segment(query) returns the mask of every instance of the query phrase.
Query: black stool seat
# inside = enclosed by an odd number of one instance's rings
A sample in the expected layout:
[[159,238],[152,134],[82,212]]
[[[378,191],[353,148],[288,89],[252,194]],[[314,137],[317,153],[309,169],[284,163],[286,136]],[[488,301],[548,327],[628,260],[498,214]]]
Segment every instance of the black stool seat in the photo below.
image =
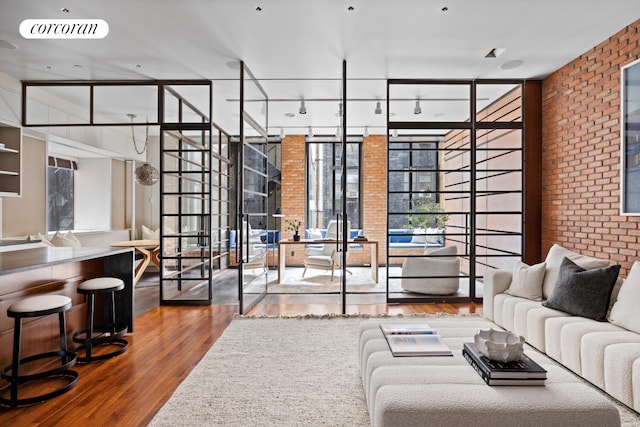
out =
[[[123,353],[128,347],[128,341],[121,337],[128,331],[126,325],[116,323],[115,314],[115,292],[122,290],[125,286],[121,279],[110,277],[102,277],[87,280],[79,284],[77,289],[78,293],[83,294],[87,296],[87,317],[86,328],[74,333],[72,341],[82,344],[75,349],[79,354],[78,361],[87,363],[94,361],[107,359]],[[100,330],[95,330],[94,325],[95,294],[105,294],[109,304],[109,323]],[[93,347],[100,345],[114,345],[118,347],[116,350],[110,352],[97,355],[93,355]],[[84,350],[84,356],[81,355]]]
[[[13,407],[38,403],[50,399],[67,391],[77,383],[78,377],[77,372],[69,369],[77,362],[76,352],[67,350],[66,339],[66,325],[64,312],[73,306],[70,298],[62,295],[41,295],[23,299],[13,304],[7,309],[7,316],[15,319],[14,332],[13,355],[11,364],[2,369],[2,378],[10,383],[0,391],[0,404]],[[59,313],[60,345],[60,350],[32,355],[24,358],[20,358],[21,331],[23,318],[38,317],[49,315]],[[64,377],[68,380],[64,385],[52,391],[42,394],[25,398],[19,398],[19,387],[27,382],[54,377]],[[20,367],[30,362],[48,358],[60,358],[60,365],[38,372],[30,374],[20,374]],[[10,391],[10,398],[5,397],[6,391]]]

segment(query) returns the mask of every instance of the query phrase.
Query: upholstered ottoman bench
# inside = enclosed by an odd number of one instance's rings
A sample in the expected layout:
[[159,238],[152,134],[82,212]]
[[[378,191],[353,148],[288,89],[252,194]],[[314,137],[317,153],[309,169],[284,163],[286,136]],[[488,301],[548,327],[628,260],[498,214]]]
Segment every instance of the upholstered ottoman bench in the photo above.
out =
[[[474,318],[453,319],[403,320],[393,319],[371,320],[361,324],[359,350],[364,388],[372,426],[475,426],[563,426],[620,426],[619,412],[612,402],[595,389],[545,356],[530,348],[526,350],[527,354],[548,371],[545,386],[487,386],[461,354],[463,343],[470,341],[477,330],[496,326],[490,322]],[[453,352],[453,357],[392,357],[378,324],[385,321],[396,323],[416,322],[427,323],[434,328]]]

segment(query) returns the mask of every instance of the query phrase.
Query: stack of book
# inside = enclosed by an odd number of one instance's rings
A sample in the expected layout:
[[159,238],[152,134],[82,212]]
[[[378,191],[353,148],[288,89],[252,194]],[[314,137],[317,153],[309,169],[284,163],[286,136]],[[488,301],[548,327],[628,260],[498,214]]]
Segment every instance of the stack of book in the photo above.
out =
[[462,354],[476,371],[488,385],[508,385],[533,386],[544,385],[547,371],[523,353],[521,360],[506,363],[492,360],[481,354],[477,349],[474,343],[464,343]]
[[429,325],[425,324],[415,324],[407,323],[403,324],[395,323],[388,323],[379,325],[388,343],[391,353],[395,356],[452,356],[451,350],[443,343],[441,339]]

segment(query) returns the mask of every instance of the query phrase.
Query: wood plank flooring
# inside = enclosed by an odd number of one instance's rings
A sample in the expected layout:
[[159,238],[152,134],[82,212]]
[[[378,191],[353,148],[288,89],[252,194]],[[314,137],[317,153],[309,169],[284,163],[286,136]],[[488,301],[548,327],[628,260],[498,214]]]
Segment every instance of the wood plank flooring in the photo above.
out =
[[[16,409],[0,408],[0,426],[51,426],[55,425],[74,426],[98,425],[121,426],[145,426],[228,326],[238,307],[227,305],[213,305],[201,307],[154,307],[135,318],[136,333],[127,337],[130,343],[128,351],[121,356],[101,362],[85,365],[75,365],[80,377],[79,384],[65,394],[42,404]],[[321,298],[310,296],[292,296],[270,296],[265,303],[257,306],[248,313],[258,315],[296,315],[340,313],[339,304],[323,303]],[[372,304],[361,303],[348,306],[348,312],[368,314],[457,313],[480,313],[483,306],[474,304]]]

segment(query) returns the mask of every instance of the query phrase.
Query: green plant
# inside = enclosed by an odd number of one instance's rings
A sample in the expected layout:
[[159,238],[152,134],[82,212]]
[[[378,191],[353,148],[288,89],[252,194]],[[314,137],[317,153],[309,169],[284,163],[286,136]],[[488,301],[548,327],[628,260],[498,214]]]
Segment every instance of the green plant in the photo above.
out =
[[437,228],[442,229],[446,228],[450,216],[442,209],[439,203],[433,202],[430,198],[422,197],[423,198],[418,198],[413,201],[413,209],[414,213],[409,216],[409,223],[411,228]]
[[286,225],[285,230],[288,231],[292,231],[296,233],[294,234],[299,234],[299,229],[303,222],[297,219],[285,219]]

